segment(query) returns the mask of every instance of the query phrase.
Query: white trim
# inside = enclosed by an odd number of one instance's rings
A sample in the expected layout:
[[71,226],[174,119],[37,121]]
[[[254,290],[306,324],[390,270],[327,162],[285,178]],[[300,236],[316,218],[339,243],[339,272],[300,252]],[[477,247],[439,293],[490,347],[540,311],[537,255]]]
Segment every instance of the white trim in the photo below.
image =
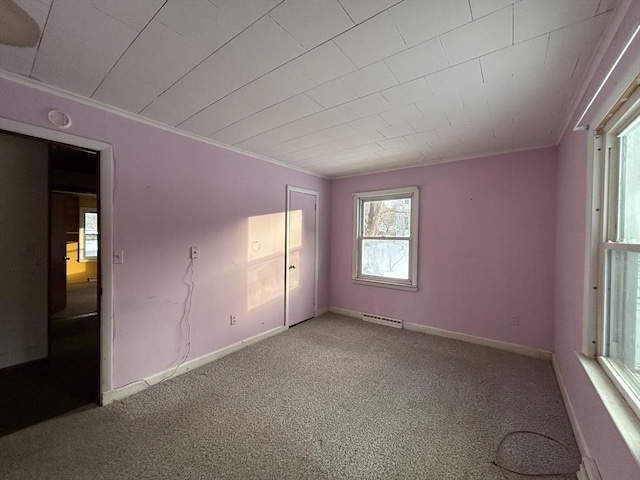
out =
[[93,99],[86,98],[59,88],[44,84],[28,78],[17,75],[0,68],[0,78],[8,80],[26,86],[63,98],[105,111],[115,115],[188,138],[249,157],[277,165],[292,170],[308,174],[319,178],[328,179],[329,177],[323,175],[309,170],[236,147],[224,144],[207,137],[203,137],[162,123],[100,102]]
[[588,358],[577,353],[578,358],[612,420],[629,450],[637,465],[640,466],[640,420],[622,396],[620,392],[614,385],[611,380],[600,365],[595,359]]
[[557,142],[559,143],[565,135],[570,124],[584,98],[588,88],[592,81],[599,66],[600,67],[603,59],[622,23],[626,15],[634,0],[620,0],[619,4],[615,8],[612,16],[597,46],[589,64],[587,71],[583,76],[583,80],[577,89],[577,93],[570,104],[566,115],[558,134]]
[[102,396],[102,405],[106,405],[115,401],[120,400],[134,394],[142,391],[165,380],[181,375],[218,359],[261,341],[286,331],[287,327],[283,326],[279,326],[236,343],[181,364],[174,372],[174,367],[170,368],[129,384],[103,393]]
[[285,326],[289,327],[289,306],[290,298],[288,285],[289,283],[289,270],[288,266],[289,262],[290,232],[289,228],[290,224],[291,195],[293,192],[314,196],[315,198],[315,240],[314,263],[314,317],[318,317],[318,279],[319,257],[319,225],[320,203],[320,193],[317,191],[291,185],[287,185],[286,190],[285,238]]
[[[372,191],[356,192],[352,194],[353,198],[353,226],[352,249],[352,281],[358,284],[392,288],[411,291],[417,291],[418,285],[418,267],[419,215],[419,186],[409,186],[400,188]],[[411,203],[410,224],[410,236],[401,240],[409,242],[409,253],[408,280],[387,277],[368,275],[361,273],[361,250],[364,239],[375,238],[362,235],[362,217],[363,203],[369,201],[382,201],[389,199],[410,199]],[[393,240],[393,237],[375,237],[381,240]]]
[[99,164],[100,172],[100,236],[99,253],[102,295],[100,301],[100,391],[101,397],[112,388],[113,350],[113,323],[114,319],[113,298],[113,264],[112,260],[113,244],[113,208],[114,182],[113,153],[111,145],[98,141],[81,137],[71,134],[19,122],[0,117],[0,129],[11,132],[45,140],[62,143],[99,152],[100,158]]
[[552,359],[552,353],[547,350],[530,347],[476,336],[423,325],[409,322],[403,322],[403,328],[407,330],[458,340],[474,344],[493,348],[531,357],[548,360]]

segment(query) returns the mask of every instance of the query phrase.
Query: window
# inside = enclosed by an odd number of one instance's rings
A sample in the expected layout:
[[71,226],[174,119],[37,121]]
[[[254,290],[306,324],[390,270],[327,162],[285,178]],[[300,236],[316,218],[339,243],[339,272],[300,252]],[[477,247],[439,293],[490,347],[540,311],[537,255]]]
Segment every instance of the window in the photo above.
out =
[[353,280],[357,282],[410,290],[417,290],[417,242],[418,220],[418,187],[409,187],[397,189],[354,194],[354,243]]
[[78,261],[82,262],[93,261],[97,260],[98,252],[98,216],[96,208],[84,208],[84,207],[80,209],[80,227],[79,238]]
[[604,155],[602,167],[603,191],[601,230],[599,280],[600,300],[598,325],[599,329],[598,360],[635,411],[640,415],[640,100],[614,117],[605,128],[603,138]]

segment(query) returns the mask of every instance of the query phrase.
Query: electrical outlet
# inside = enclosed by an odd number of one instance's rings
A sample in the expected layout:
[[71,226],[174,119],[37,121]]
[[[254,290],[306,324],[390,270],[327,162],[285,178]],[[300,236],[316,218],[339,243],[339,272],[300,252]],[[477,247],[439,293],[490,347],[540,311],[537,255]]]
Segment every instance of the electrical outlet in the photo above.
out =
[[236,324],[236,316],[234,315],[230,315],[230,325],[232,326]]
[[519,326],[520,324],[520,317],[517,315],[512,315],[509,320],[509,325],[514,326]]
[[195,246],[191,246],[190,249],[190,258],[193,259],[198,259],[199,257],[199,247]]

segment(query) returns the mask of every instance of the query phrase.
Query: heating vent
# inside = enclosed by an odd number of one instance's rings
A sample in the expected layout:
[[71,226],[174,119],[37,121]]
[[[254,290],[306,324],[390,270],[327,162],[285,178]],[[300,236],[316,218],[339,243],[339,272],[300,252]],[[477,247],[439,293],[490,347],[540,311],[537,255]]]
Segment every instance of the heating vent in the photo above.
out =
[[388,326],[396,328],[402,328],[402,321],[400,320],[366,313],[362,313],[362,320],[370,322]]

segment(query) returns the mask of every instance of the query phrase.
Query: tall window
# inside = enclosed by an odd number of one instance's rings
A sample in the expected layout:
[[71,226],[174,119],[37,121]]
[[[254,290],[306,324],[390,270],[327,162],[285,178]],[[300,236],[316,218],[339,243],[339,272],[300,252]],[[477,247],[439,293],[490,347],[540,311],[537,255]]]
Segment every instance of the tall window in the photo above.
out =
[[80,227],[78,257],[78,261],[90,261],[97,260],[98,252],[98,216],[96,208],[80,208]]
[[417,258],[418,190],[417,186],[397,189],[354,194],[354,215],[355,216],[353,278],[357,283],[365,283],[411,290],[417,290]]
[[601,303],[600,318],[599,359],[604,368],[635,410],[640,416],[640,101],[614,118],[612,125],[605,128],[603,176],[604,185],[600,277]]

